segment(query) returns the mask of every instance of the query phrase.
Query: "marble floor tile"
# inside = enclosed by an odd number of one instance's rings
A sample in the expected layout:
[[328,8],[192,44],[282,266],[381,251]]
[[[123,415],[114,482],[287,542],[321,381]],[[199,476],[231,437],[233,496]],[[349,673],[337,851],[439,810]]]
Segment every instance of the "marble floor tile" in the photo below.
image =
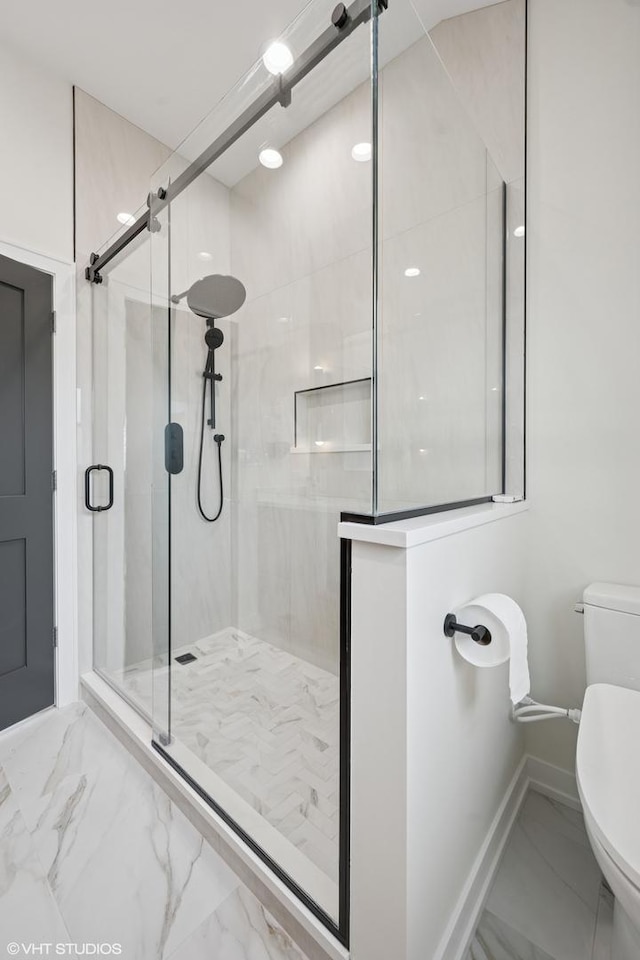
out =
[[[243,908],[229,909],[238,941],[231,956],[263,957],[271,953],[257,953],[254,943],[289,944],[288,938],[273,921],[264,919],[260,907],[219,856],[117,740],[84,705],[76,705],[35,720],[22,730],[0,736],[0,750],[21,790],[13,792],[11,779],[0,766],[0,935],[23,942],[119,942],[128,960],[163,960],[202,928],[233,895],[242,891]],[[290,953],[272,953],[276,958],[302,957],[291,945]],[[224,911],[213,927],[226,924]]]
[[237,886],[237,879],[153,781],[140,771],[124,765],[109,769],[106,777],[92,783],[85,778],[68,779],[50,798],[34,832],[34,839],[48,872],[49,881],[71,933],[77,940],[113,939],[121,943],[128,958],[164,957]]
[[585,844],[580,822],[571,812],[530,792],[514,827],[486,905],[493,915],[556,960],[584,960],[591,957],[602,876],[589,846]]
[[[173,736],[201,760],[333,880],[337,879],[338,863],[339,677],[240,630],[229,628],[174,652],[174,656],[190,651],[198,659],[185,665],[172,663],[171,674]],[[149,661],[126,668],[119,680],[130,697],[140,700],[151,695],[151,665]]]
[[[130,770],[133,762],[122,748],[84,704],[73,704],[37,721],[22,733],[19,739],[13,742],[4,757],[4,768],[14,794],[30,830],[34,830],[51,797],[60,790],[67,791],[81,778],[92,787],[96,781],[108,782],[109,772],[124,767]],[[102,800],[103,792],[97,791],[97,801]]]
[[487,910],[482,915],[473,943],[465,960],[555,960],[550,955],[536,946]]
[[68,933],[48,884],[45,872],[38,858],[32,839],[4,772],[0,767],[0,953],[4,954],[8,942],[29,943],[51,943],[68,940]]
[[223,960],[305,960],[300,951],[164,793],[84,704],[77,704],[59,711],[55,710],[0,736],[0,754],[8,769],[0,768],[0,953],[5,938],[19,942],[118,942],[127,960],[166,960],[169,956]]
[[169,960],[304,960],[304,956],[299,949],[249,891],[243,887],[234,892],[192,935],[185,940],[171,956]]
[[[77,940],[117,940],[130,958],[163,957],[200,923],[237,886],[237,878],[191,826],[163,792],[89,711],[70,712],[68,734],[63,741],[60,761],[46,781],[46,793],[38,781],[34,797],[24,787],[22,799],[29,818],[34,843],[70,934]],[[74,740],[74,749],[66,758],[64,744]],[[26,770],[21,760],[19,780]]]
[[581,812],[533,790],[527,796],[521,813],[528,820],[536,823],[554,833],[559,833],[591,850],[590,844],[584,823],[584,818]]

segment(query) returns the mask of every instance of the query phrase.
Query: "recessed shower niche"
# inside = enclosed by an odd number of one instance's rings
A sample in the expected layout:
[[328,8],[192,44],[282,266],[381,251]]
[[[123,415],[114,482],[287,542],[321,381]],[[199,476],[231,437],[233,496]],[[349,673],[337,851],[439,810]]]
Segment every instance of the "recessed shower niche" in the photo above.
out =
[[[510,0],[425,26],[408,0],[355,0],[344,9],[333,0],[314,0],[279,39],[291,55],[277,61],[267,53],[151,177],[148,208],[91,262],[94,341],[94,461],[114,468],[114,508],[94,515],[94,668],[151,721],[153,746],[343,943],[349,942],[349,556],[336,534],[341,514],[371,523],[521,491],[524,236],[523,183],[524,0]],[[229,286],[229,276],[247,293],[241,304],[198,307],[189,291]],[[166,424],[179,424],[181,471],[166,470]],[[258,159],[266,149],[278,151],[281,163],[267,168]]]
[[291,452],[311,454],[316,453],[365,452],[371,450],[371,378],[362,378],[341,383],[330,383],[297,391],[294,395],[294,443]]

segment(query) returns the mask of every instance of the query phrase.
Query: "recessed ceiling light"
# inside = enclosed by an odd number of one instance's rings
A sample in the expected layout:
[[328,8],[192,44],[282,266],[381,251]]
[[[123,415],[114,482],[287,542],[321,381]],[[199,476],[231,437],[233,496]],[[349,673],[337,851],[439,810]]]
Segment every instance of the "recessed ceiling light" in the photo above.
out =
[[352,149],[351,155],[354,160],[358,162],[366,162],[372,159],[372,144],[367,142],[356,143]]
[[419,276],[421,272],[419,268],[415,267],[410,267],[405,269],[404,273],[405,277],[411,278]]
[[514,237],[519,238],[521,238],[525,236],[525,226],[523,225],[519,225],[521,226],[516,227],[513,232]]
[[276,169],[282,166],[283,162],[283,157],[277,150],[270,148],[265,148],[259,152],[259,160],[262,165],[269,169]]
[[277,321],[284,324],[289,322],[291,318],[287,316],[282,316],[277,318]]
[[127,212],[121,212],[117,214],[117,219],[119,223],[123,225],[130,226],[135,223],[135,217],[131,214]]
[[210,261],[213,259],[213,255],[210,253],[206,251],[200,251],[197,255],[200,260],[205,261]]
[[319,365],[317,365],[312,368],[316,371],[323,371],[323,367]]
[[320,447],[324,445],[325,442],[321,440],[317,440],[313,443],[315,443],[315,445]]
[[427,453],[429,451],[425,448],[419,448],[418,452],[423,455]]
[[427,398],[426,397],[422,395],[418,397],[419,402],[420,401],[423,401]]
[[279,75],[285,72],[293,63],[294,58],[288,46],[280,41],[274,41],[269,46],[262,57],[265,68],[273,75]]

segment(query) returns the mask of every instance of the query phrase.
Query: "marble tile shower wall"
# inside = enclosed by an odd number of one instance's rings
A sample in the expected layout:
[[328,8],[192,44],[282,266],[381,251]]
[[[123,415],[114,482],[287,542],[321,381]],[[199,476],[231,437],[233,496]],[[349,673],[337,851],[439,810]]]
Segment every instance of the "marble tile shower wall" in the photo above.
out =
[[[172,418],[182,424],[184,432],[184,470],[171,481],[171,556],[172,642],[176,647],[195,642],[235,623],[232,605],[232,570],[231,557],[232,515],[228,502],[216,524],[204,523],[197,510],[196,501],[203,373],[207,352],[204,339],[206,321],[196,317],[185,307],[176,311],[172,333],[171,388]],[[206,274],[230,273],[230,215],[228,190],[211,176],[201,176],[171,205],[171,288],[181,293]],[[218,324],[225,336],[224,344],[216,353],[216,368],[223,378],[216,386],[216,431],[229,438],[223,446],[223,484],[227,496],[231,485],[231,399],[233,322],[227,318]],[[209,427],[205,426],[203,465],[203,504],[210,517],[216,513],[218,504],[218,471],[216,447]],[[198,255],[204,252],[211,258],[203,261]]]
[[234,355],[233,437],[237,447],[234,478],[238,627],[334,672],[338,669],[339,545],[335,531],[340,509],[370,509],[370,456],[367,452],[294,453],[294,391],[370,376],[371,325],[370,166],[352,161],[352,145],[370,139],[369,90],[362,86],[282,148],[284,164],[277,172],[258,168],[231,190],[231,259],[233,271],[247,285],[248,301],[238,317]]

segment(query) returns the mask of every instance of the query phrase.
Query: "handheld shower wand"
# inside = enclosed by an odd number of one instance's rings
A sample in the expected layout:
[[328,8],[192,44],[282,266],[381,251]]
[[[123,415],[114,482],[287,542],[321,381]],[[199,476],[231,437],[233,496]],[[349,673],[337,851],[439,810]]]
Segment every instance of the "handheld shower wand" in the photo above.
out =
[[[219,505],[216,514],[210,517],[204,509],[202,501],[202,482],[205,422],[214,431],[216,427],[216,407],[215,384],[222,381],[222,375],[216,372],[215,363],[215,351],[224,343],[224,334],[215,324],[217,320],[235,313],[243,304],[246,298],[245,286],[233,276],[211,275],[196,282],[186,291],[181,294],[172,296],[171,301],[176,304],[186,297],[188,306],[195,315],[206,319],[205,343],[208,350],[203,375],[197,489],[197,506],[202,519],[209,523],[215,522],[221,515],[224,503],[223,473],[222,464],[222,444],[226,437],[219,433],[214,433],[213,439],[217,446],[217,453],[219,488]],[[210,416],[206,419],[206,406],[207,384],[209,384],[210,404]]]

